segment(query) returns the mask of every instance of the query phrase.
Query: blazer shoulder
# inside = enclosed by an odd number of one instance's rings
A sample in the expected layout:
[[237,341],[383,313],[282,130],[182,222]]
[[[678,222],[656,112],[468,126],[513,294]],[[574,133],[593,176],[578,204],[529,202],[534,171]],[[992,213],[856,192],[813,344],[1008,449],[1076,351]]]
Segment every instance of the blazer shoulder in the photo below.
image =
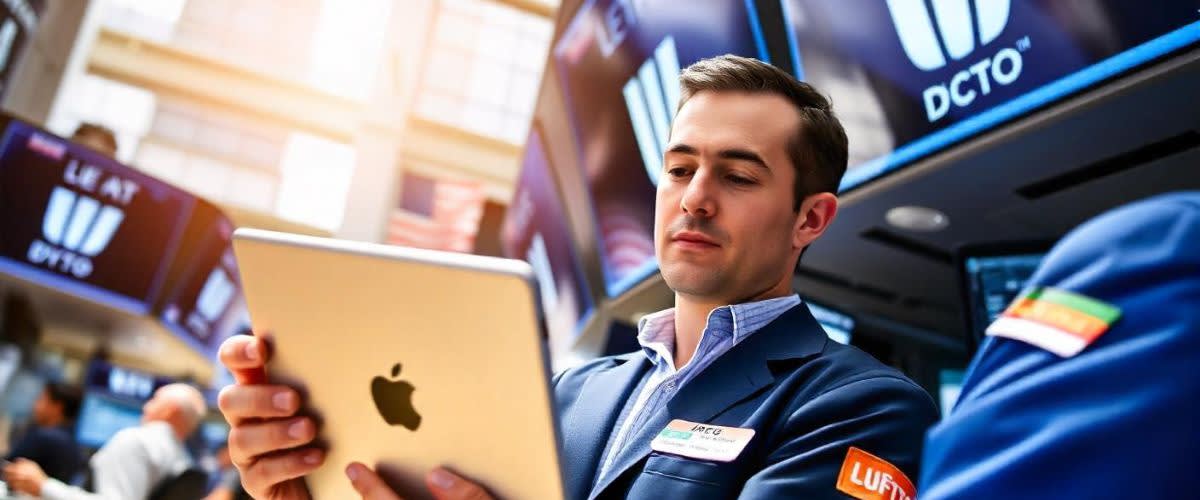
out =
[[827,393],[842,392],[865,394],[876,392],[887,392],[906,401],[910,404],[935,413],[937,407],[931,396],[921,387],[898,370],[886,365],[858,348],[829,341],[818,356],[798,366],[791,367],[788,373],[777,373],[777,377],[801,380],[812,398],[819,397]]
[[605,356],[592,359],[582,364],[559,371],[552,377],[552,387],[557,388],[561,386],[574,384],[583,382],[594,373],[600,372],[633,360],[638,356],[645,356],[640,352],[625,353],[625,354]]

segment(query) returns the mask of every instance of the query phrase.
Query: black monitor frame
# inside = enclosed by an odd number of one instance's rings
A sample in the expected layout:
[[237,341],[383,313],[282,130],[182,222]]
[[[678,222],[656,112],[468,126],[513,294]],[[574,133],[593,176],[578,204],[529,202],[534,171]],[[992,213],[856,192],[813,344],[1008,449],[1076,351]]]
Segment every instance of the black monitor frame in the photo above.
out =
[[967,260],[973,258],[999,257],[1036,254],[1046,254],[1054,244],[1054,240],[1019,240],[1017,241],[1007,241],[972,243],[956,247],[954,254],[954,267],[958,277],[959,296],[962,307],[962,322],[967,353],[971,355],[977,350],[982,341],[982,336],[978,333],[985,325],[976,325],[973,313],[974,306],[971,277],[966,268]]

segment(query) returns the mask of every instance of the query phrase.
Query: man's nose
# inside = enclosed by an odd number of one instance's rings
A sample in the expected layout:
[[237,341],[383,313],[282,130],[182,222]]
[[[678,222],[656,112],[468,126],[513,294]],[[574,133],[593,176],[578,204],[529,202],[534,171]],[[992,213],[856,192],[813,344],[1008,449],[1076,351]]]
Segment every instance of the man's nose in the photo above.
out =
[[689,182],[681,199],[680,205],[684,212],[697,217],[711,217],[716,215],[716,205],[713,193],[715,179],[705,170],[701,169],[697,171]]

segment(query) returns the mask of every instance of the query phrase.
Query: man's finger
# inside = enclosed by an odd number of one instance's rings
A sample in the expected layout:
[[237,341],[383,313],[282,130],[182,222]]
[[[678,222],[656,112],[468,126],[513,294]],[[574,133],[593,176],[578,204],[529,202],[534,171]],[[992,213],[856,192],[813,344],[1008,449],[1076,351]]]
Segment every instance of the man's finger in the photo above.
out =
[[309,444],[316,436],[316,425],[310,418],[304,417],[276,420],[254,423],[244,423],[231,429],[228,438],[230,457],[233,462],[240,467],[253,464],[260,460],[260,455],[270,454],[278,450],[286,450]]
[[426,477],[426,485],[437,500],[493,500],[492,496],[479,485],[466,479],[443,468],[434,468]]
[[231,373],[238,384],[257,384],[262,383],[266,380],[265,371],[265,365],[269,356],[267,347],[263,341],[256,337],[245,335],[234,335],[224,341],[219,350],[219,357],[221,362]]
[[345,470],[346,475],[351,482],[355,490],[359,493],[363,500],[400,500],[400,497],[371,469],[360,463],[351,463]]
[[325,455],[323,450],[315,448],[307,448],[288,451],[260,457],[247,467],[239,466],[243,487],[255,498],[268,498],[272,488],[289,480],[304,476],[319,467],[324,460]]
[[300,404],[300,396],[295,390],[287,386],[279,385],[230,385],[222,389],[218,396],[218,406],[227,421],[236,425],[245,419],[280,418],[292,416],[298,411]]

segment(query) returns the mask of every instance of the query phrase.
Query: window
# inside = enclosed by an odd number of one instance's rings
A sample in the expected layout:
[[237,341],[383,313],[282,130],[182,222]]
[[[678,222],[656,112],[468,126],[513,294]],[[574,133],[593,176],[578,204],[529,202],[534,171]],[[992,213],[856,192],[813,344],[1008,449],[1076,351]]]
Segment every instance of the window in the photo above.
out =
[[186,0],[109,0],[103,21],[104,25],[114,30],[128,33],[144,38],[164,43],[170,39],[183,10]]
[[65,93],[63,102],[46,127],[63,137],[70,137],[81,122],[91,122],[110,128],[116,136],[118,147],[116,159],[127,164],[132,160],[140,142],[149,130],[156,110],[157,100],[154,94],[144,89],[93,75],[87,74],[73,84]]
[[352,5],[342,0],[323,0],[319,18],[312,43],[312,58],[308,80],[322,90],[343,96],[362,100],[369,97],[383,53],[385,36],[391,9],[391,2],[384,0],[356,0]]
[[356,160],[356,152],[350,145],[305,133],[292,133],[285,147],[282,160],[282,180],[275,208],[276,214],[284,218],[330,231],[336,231],[342,224],[346,200]]
[[549,20],[486,0],[441,0],[415,103],[416,113],[422,117],[461,128],[479,134],[518,144],[524,140],[535,104],[546,54],[553,28]]
[[172,37],[172,43],[183,49],[258,72],[293,81],[305,81],[310,69],[313,45],[313,35],[317,30],[322,0],[193,0],[186,3]]

